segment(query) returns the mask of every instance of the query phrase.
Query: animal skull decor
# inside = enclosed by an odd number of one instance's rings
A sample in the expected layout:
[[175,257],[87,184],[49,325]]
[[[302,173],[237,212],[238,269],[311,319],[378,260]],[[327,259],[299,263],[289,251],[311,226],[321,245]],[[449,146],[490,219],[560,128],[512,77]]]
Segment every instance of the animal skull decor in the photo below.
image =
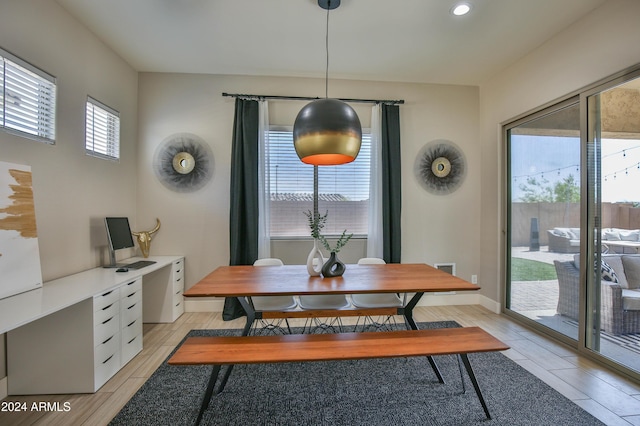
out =
[[149,254],[151,240],[151,236],[159,230],[161,225],[159,218],[156,219],[157,223],[156,225],[151,231],[132,232],[132,235],[135,236],[144,258],[148,258]]

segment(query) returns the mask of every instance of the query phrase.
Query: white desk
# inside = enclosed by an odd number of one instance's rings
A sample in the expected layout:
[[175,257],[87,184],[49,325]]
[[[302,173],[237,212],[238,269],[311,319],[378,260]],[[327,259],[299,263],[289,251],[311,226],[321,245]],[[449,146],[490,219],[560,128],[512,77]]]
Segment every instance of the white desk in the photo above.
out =
[[[144,268],[118,274],[114,269],[96,268],[45,283],[41,288],[0,300],[0,333],[7,333],[8,394],[82,393],[94,392],[142,349],[142,322],[172,322],[184,312],[182,293],[184,289],[184,258],[180,256],[150,256],[156,263]],[[128,264],[141,258],[132,258],[122,261]]]

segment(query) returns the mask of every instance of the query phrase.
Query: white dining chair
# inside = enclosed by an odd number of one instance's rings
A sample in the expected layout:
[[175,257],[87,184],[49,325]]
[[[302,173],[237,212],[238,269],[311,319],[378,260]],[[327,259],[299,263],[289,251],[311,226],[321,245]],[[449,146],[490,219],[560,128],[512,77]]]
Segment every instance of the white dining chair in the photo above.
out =
[[[279,311],[293,309],[297,307],[297,302],[293,296],[254,296],[250,299],[256,311]],[[272,333],[276,334],[283,331],[281,326],[282,319],[271,322],[260,318],[260,324],[262,327],[262,334]],[[263,258],[255,261],[253,266],[262,267],[283,266],[284,264],[279,258]],[[285,319],[287,330],[290,332],[289,322]]]
[[[361,294],[354,294],[350,295],[353,306],[360,308],[374,308],[397,307],[402,307],[404,304],[403,300],[395,293],[363,293]],[[385,319],[376,321],[370,316],[365,316],[363,324],[363,330],[372,327],[376,329],[386,328],[390,328],[393,321],[395,323],[393,316],[389,316]],[[361,258],[357,263],[361,265],[370,264],[387,264],[383,259],[367,257],[368,258]],[[367,321],[371,324],[367,326]],[[358,324],[355,325],[357,329]]]
[[[302,310],[323,310],[340,309],[348,307],[350,304],[346,296],[347,295],[336,294],[334,295],[298,295],[299,305]],[[329,322],[324,322],[318,317],[308,318],[305,322],[304,329],[305,331],[309,324],[309,330],[315,333],[320,332],[331,332],[335,331],[335,325],[342,332],[342,324],[339,316],[329,320]]]

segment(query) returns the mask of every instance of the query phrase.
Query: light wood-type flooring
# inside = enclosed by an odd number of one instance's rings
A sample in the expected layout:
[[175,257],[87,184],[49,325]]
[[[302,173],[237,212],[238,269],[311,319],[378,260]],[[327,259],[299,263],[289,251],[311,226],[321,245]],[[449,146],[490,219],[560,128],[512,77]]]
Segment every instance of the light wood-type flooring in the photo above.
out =
[[[497,315],[479,306],[418,307],[414,313],[415,321],[431,321],[454,320],[464,326],[480,326],[512,347],[506,355],[608,425],[640,425],[640,385],[604,368],[557,343],[524,327],[502,315]],[[144,324],[144,350],[139,354],[95,394],[65,395],[9,396],[2,402],[26,402],[29,412],[0,412],[0,425],[6,426],[11,425],[106,425],[191,329],[208,328],[242,328],[244,319],[226,322],[222,321],[219,313],[186,313],[173,324]],[[58,403],[61,411],[45,412],[31,411],[32,402],[49,402],[49,410]],[[69,410],[65,411],[65,403]]]

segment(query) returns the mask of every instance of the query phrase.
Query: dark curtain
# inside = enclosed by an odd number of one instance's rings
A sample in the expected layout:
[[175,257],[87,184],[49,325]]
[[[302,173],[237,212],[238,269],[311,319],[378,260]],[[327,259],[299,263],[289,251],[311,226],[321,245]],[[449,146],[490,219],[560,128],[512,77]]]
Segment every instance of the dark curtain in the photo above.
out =
[[399,106],[382,104],[382,111],[381,129],[382,135],[381,141],[382,145],[382,210],[383,232],[383,258],[388,263],[401,263],[401,225],[400,221],[401,209],[401,171]]
[[[257,100],[244,100],[237,98],[235,102],[235,110],[231,164],[230,201],[230,265],[252,265],[258,257],[258,142],[259,105]],[[223,320],[231,320],[246,314],[236,298],[226,298],[223,311]]]

